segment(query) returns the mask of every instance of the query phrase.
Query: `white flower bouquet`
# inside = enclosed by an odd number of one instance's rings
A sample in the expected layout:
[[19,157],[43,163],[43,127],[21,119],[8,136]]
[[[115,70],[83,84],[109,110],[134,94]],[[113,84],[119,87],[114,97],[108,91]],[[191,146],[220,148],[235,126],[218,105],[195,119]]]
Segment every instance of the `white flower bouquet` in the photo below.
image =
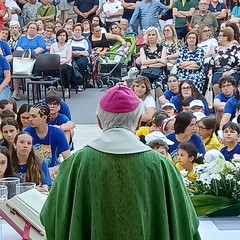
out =
[[[191,196],[193,204],[199,216],[233,216],[240,215],[240,160],[239,156],[235,156],[238,158],[233,159],[232,162],[225,161],[223,157],[218,157],[215,161],[207,162],[203,164],[199,165],[194,168],[195,173],[197,174],[197,178],[195,182],[188,181],[185,179],[184,182]],[[185,178],[183,173],[182,172],[183,179]]]

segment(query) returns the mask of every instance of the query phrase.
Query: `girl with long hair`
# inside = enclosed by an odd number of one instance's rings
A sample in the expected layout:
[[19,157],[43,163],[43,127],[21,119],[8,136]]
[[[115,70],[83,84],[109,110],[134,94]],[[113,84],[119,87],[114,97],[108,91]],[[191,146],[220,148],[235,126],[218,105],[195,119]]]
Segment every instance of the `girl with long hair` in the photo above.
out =
[[188,80],[183,80],[185,81],[181,81],[179,85],[179,94],[171,99],[170,102],[174,104],[178,112],[180,112],[184,109],[182,109],[182,105],[184,101],[190,98],[192,98],[192,100],[197,99],[202,101],[204,105],[204,113],[207,117],[209,114],[209,110],[207,102],[203,95],[200,94],[194,85],[192,81]]
[[3,138],[0,144],[2,146],[4,146],[10,149],[10,146],[13,144],[15,136],[16,136],[19,131],[19,127],[15,119],[11,118],[6,118],[2,120],[0,127],[1,133],[2,131]]
[[52,185],[51,184],[51,180],[49,171],[47,163],[44,161],[40,162],[40,161],[36,156],[34,152],[32,142],[32,138],[29,134],[25,132],[21,132],[16,135],[11,151],[11,156],[13,168],[15,172],[23,174],[25,183],[26,182],[33,182],[38,186],[38,190],[43,191],[48,191],[48,186]]
[[30,125],[29,120],[30,116],[29,114],[30,108],[33,106],[30,104],[22,104],[17,113],[17,117],[16,120],[18,124],[20,131]]
[[10,158],[9,150],[5,147],[4,146],[0,146],[0,178],[11,177],[15,176],[14,173]]
[[204,117],[198,122],[197,127],[198,133],[201,137],[205,146],[206,151],[213,149],[215,149],[220,150],[223,146],[219,141],[215,133],[217,122],[215,118],[211,117]]

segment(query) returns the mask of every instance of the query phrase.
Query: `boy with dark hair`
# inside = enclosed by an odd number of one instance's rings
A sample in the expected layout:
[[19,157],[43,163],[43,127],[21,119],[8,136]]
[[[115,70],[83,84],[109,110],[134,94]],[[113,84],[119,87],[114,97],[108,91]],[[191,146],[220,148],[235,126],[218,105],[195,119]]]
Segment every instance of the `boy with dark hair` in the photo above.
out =
[[216,111],[216,115],[217,123],[219,124],[223,116],[223,111],[227,101],[234,95],[234,91],[236,87],[236,80],[231,76],[224,76],[220,78],[219,83],[219,88],[221,89],[221,93],[217,94],[214,98],[214,107]]
[[47,123],[49,124],[59,128],[64,132],[69,144],[70,144],[73,134],[73,129],[75,128],[75,124],[71,121],[69,119],[66,115],[59,113],[61,105],[60,106],[61,100],[61,99],[59,95],[53,94],[48,94],[45,100],[50,109],[50,121]]

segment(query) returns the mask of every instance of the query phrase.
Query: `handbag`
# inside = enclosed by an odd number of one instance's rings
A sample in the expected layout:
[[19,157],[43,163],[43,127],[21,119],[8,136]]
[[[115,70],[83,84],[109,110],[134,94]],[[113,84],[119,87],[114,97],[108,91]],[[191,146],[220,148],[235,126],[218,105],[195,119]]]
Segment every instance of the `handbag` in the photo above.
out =
[[[31,75],[33,70],[33,69],[36,59],[31,58],[31,50],[26,50],[22,55],[22,57],[14,57],[13,60],[13,74],[20,75]],[[24,56],[27,54],[28,52],[28,56]]]
[[208,83],[207,88],[205,95],[206,100],[208,104],[208,106],[211,110],[213,107],[213,92],[211,82],[212,79],[210,78]]
[[79,68],[75,61],[72,61],[72,71],[73,69],[72,73],[73,71],[72,77],[76,80],[78,81],[76,82],[81,82],[83,81],[83,77]]
[[161,68],[153,67],[148,67],[144,69],[143,69],[141,73],[141,75],[147,77],[150,81],[151,82],[153,83],[154,81],[159,79],[162,74],[163,76],[163,70]]

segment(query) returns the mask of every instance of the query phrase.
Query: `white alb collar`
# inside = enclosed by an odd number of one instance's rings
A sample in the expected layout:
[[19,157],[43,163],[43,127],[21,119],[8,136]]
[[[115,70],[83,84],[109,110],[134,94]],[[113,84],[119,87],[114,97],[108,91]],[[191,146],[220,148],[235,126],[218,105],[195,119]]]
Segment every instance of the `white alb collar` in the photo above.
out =
[[137,153],[151,150],[151,148],[143,144],[131,131],[121,128],[114,128],[103,132],[102,136],[94,140],[89,144],[87,145],[93,148],[102,152],[116,154],[126,154]]

